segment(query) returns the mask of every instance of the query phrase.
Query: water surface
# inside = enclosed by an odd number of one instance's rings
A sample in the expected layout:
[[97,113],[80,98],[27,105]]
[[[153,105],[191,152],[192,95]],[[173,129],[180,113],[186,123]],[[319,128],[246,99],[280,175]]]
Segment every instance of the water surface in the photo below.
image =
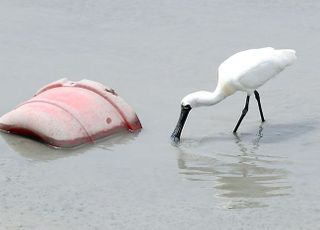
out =
[[[84,147],[72,150],[54,150],[28,139],[0,134],[0,229],[230,229],[319,229],[320,223],[319,140],[320,132],[318,99],[320,86],[319,71],[320,2],[316,1],[236,1],[138,1],[34,0],[28,1],[2,0],[0,4],[0,114],[4,114],[20,102],[29,98],[43,85],[64,77],[74,80],[86,78],[101,82],[112,87],[135,108],[145,128],[137,135],[124,134]],[[236,136],[231,133],[245,103],[245,94],[238,93],[212,108],[201,108],[191,112],[179,145],[172,145],[169,138],[179,115],[179,102],[185,94],[201,89],[213,90],[216,84],[216,69],[225,58],[240,50],[266,46],[297,49],[298,59],[296,64],[286,70],[259,90],[266,121],[261,125],[258,109],[254,97],[250,103],[250,109]]]

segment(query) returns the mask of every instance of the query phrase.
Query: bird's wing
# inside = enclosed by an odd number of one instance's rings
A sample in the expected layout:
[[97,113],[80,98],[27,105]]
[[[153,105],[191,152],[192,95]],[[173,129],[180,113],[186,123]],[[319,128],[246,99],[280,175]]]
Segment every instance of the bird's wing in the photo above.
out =
[[283,70],[286,66],[291,64],[295,59],[295,52],[292,50],[276,50],[270,47],[265,48],[248,50],[240,52],[232,56],[222,63],[219,68],[219,78],[225,78],[225,80],[238,84],[243,87],[249,89],[255,89],[261,86],[267,81]]

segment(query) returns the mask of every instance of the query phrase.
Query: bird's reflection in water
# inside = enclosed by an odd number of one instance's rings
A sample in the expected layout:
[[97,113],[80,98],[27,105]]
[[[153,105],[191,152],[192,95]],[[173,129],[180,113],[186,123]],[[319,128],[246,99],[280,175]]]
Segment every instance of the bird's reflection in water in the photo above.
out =
[[284,196],[289,194],[290,188],[286,179],[288,172],[284,169],[278,167],[287,163],[286,158],[259,153],[259,143],[263,136],[263,127],[261,126],[257,134],[249,143],[242,141],[239,136],[234,135],[234,143],[238,146],[239,154],[211,153],[204,155],[200,153],[195,154],[189,153],[180,145],[178,157],[178,164],[181,174],[185,175],[186,179],[193,181],[200,181],[205,182],[217,189],[217,196],[221,198],[224,202],[223,206],[228,209],[251,208],[263,207],[268,206],[265,202],[265,198],[277,196]]

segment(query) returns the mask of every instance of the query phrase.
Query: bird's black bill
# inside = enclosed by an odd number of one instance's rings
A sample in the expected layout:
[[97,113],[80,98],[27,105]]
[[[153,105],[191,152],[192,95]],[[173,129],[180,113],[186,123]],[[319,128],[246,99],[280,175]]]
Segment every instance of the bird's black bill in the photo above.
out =
[[189,105],[183,106],[182,104],[181,109],[181,111],[179,119],[177,124],[171,136],[172,141],[174,141],[176,143],[180,141],[180,139],[181,133],[187,118],[189,113],[191,109],[191,106]]

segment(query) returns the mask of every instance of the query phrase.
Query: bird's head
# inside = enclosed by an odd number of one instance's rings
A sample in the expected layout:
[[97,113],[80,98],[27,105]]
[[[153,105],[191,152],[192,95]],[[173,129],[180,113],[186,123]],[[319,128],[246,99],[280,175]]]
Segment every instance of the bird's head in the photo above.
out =
[[199,91],[197,92],[191,93],[187,95],[183,98],[181,102],[181,106],[190,106],[191,108],[195,108],[200,106],[201,105],[200,100],[203,96],[205,93],[205,91]]
[[213,92],[204,91],[200,91],[189,94],[182,99],[181,104],[181,111],[179,119],[176,127],[173,133],[172,133],[171,137],[174,142],[178,142],[180,139],[181,133],[189,113],[191,109],[202,106],[208,106],[216,104],[220,101],[224,99],[226,97],[219,88],[212,93]]

